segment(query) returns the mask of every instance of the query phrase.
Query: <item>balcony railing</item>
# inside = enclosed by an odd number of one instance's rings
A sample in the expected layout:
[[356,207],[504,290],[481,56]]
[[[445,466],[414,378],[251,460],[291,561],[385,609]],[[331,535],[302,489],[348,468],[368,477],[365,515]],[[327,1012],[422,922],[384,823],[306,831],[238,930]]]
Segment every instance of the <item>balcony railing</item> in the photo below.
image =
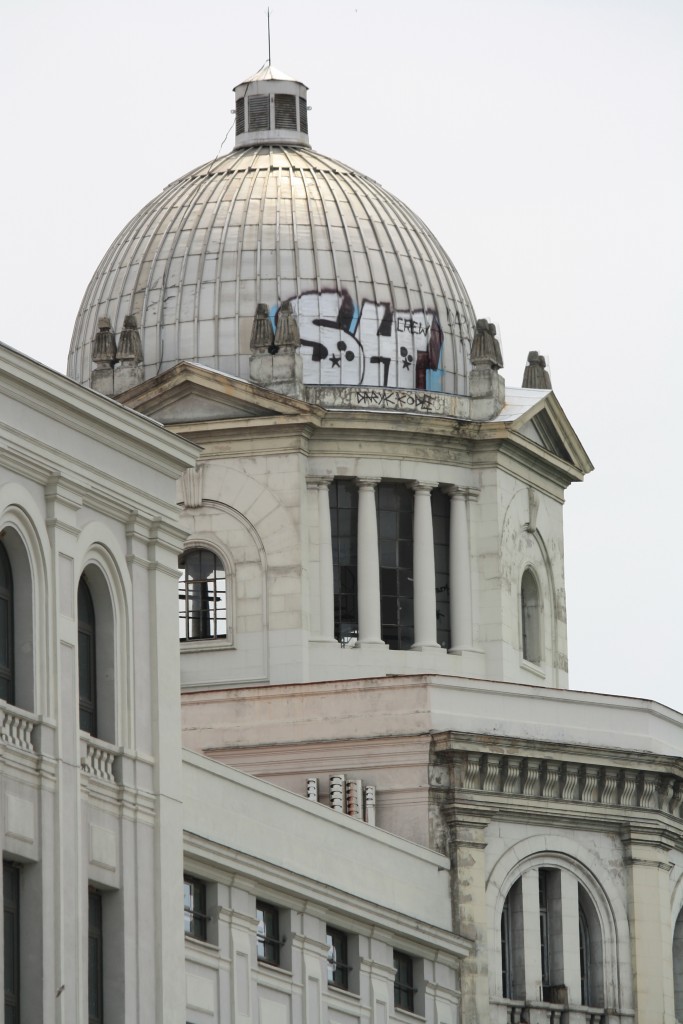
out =
[[8,706],[3,703],[0,707],[0,742],[4,743],[23,750],[34,752],[35,748],[33,744],[33,731],[36,724],[35,718],[29,713],[17,708]]
[[82,738],[81,770],[91,777],[111,782],[116,782],[115,767],[117,752],[107,744],[92,737]]

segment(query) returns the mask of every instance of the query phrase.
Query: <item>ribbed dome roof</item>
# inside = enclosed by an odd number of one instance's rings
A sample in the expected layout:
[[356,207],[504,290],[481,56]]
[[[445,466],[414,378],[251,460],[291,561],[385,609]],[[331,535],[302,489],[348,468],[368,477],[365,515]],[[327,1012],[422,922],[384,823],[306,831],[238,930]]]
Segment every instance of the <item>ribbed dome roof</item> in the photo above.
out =
[[93,341],[99,317],[109,317],[117,335],[127,314],[135,314],[140,329],[145,377],[153,376],[182,360],[194,360],[248,380],[251,327],[257,302],[267,303],[275,323],[280,302],[291,299],[301,335],[305,383],[416,386],[466,394],[474,313],[460,277],[441,246],[419,218],[377,183],[340,163],[303,146],[270,144],[243,147],[204,165],[172,183],[127,225],[107,252],[88,287],[76,321],[69,357],[68,375],[84,384],[90,381]]

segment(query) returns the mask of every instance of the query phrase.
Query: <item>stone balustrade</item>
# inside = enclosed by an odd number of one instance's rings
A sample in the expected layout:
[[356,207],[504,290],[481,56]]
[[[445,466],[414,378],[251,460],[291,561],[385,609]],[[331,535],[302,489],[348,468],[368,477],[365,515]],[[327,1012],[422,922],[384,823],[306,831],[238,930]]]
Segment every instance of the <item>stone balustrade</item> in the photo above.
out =
[[462,755],[462,775],[461,790],[547,799],[620,807],[634,807],[661,811],[678,818],[683,817],[683,778],[660,772],[502,754],[471,752]]
[[108,747],[90,737],[85,742],[85,751],[81,757],[81,770],[91,777],[111,782],[116,781],[114,772],[116,753]]
[[0,710],[0,742],[34,753],[33,732],[35,725],[35,720],[19,708],[3,706]]

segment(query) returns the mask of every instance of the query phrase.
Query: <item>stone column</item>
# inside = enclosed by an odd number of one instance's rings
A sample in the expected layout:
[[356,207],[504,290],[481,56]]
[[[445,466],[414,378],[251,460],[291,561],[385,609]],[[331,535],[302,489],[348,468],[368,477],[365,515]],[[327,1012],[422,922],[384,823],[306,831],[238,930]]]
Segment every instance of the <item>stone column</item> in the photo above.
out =
[[472,954],[461,963],[461,1024],[481,1024],[490,1019],[489,984],[488,911],[486,889],[486,855],[488,818],[477,815],[466,815],[459,810],[449,814],[449,842],[452,864],[451,883],[455,929],[456,933],[473,942]]
[[479,493],[468,488],[451,486],[444,489],[451,499],[450,512],[450,539],[449,572],[451,646],[448,653],[457,653],[473,648],[472,621],[471,562],[468,515],[467,505],[470,497],[475,497]]
[[334,591],[333,560],[329,490],[332,480],[331,476],[307,478],[307,486],[317,491],[318,524],[318,591],[317,595],[318,609],[318,639],[325,641],[334,641]]
[[[636,1018],[638,1022],[653,1021],[671,1022],[675,1020],[673,982],[671,907],[669,889],[669,875],[671,867],[669,838],[656,828],[639,828],[634,826],[629,828],[625,840],[626,861],[629,873],[628,900],[628,912],[631,935],[631,970]],[[606,993],[606,1001],[608,1006],[611,993]]]
[[413,595],[414,617],[414,642],[411,649],[418,650],[438,647],[436,632],[436,592],[432,512],[430,495],[434,484],[415,481],[411,486],[414,493],[413,532]]
[[358,513],[358,544],[357,548],[358,582],[359,645],[382,644],[381,632],[380,587],[378,537],[376,502],[376,486],[379,482],[379,478],[358,478],[356,482],[359,490]]

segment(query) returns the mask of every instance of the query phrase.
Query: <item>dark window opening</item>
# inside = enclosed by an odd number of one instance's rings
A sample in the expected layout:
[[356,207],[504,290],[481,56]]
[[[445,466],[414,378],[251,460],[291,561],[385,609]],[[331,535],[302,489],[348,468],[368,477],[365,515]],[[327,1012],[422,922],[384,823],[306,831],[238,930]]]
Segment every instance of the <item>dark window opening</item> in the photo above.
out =
[[308,112],[306,99],[302,97],[299,97],[299,130],[304,133],[308,133],[308,121],[307,116]]
[[187,875],[184,878],[184,933],[197,939],[203,941],[207,940],[206,886],[202,881]]
[[78,588],[77,600],[78,610],[78,666],[79,688],[79,709],[80,729],[97,737],[97,701],[95,640],[96,636],[95,611],[90,590],[84,578],[81,578]]
[[328,925],[326,938],[328,947],[327,962],[327,976],[329,985],[345,990],[349,989],[349,974],[351,969],[348,963],[348,941],[345,933]]
[[4,547],[0,542],[0,697],[13,705],[15,701],[14,682],[14,625],[13,621],[14,595],[11,567]]
[[102,911],[102,897],[100,893],[90,889],[88,901],[88,1024],[103,1024],[103,938]]
[[297,127],[296,118],[296,96],[285,94],[276,94],[274,105],[275,129],[286,129],[296,131]]
[[268,95],[248,97],[248,131],[251,132],[270,129],[270,108]]
[[279,931],[279,913],[278,908],[258,900],[256,905],[257,927],[257,956],[259,961],[276,966],[280,964],[281,941]]
[[352,645],[356,642],[358,634],[357,555],[358,490],[353,481],[339,479],[332,482],[329,493],[333,555],[334,599],[334,621],[335,637],[343,646]]
[[5,1024],[17,1024],[20,1020],[20,907],[19,903],[20,869],[15,865],[5,862],[3,868],[4,926],[4,1018]]
[[579,905],[579,949],[581,992],[581,1001],[582,1005],[591,1005],[591,985],[590,968],[591,962],[590,937],[587,919],[583,908]]
[[237,99],[236,104],[236,136],[245,132],[245,108],[244,97]]
[[450,613],[450,497],[443,491],[436,489],[431,492],[434,545],[436,602],[437,641],[440,646],[447,649],[451,646]]
[[394,950],[393,956],[395,973],[394,986],[394,1003],[395,1007],[414,1013],[414,1003],[415,989],[413,983],[413,959],[407,954]]
[[179,561],[181,572],[179,584],[179,637],[181,642],[200,639],[216,639],[225,638],[227,634],[227,608],[226,575],[222,562],[213,552],[206,549],[192,549],[184,554]]
[[531,663],[540,664],[541,660],[540,597],[538,584],[535,576],[531,570],[526,569],[522,577],[521,592],[522,646],[523,658]]
[[410,649],[414,641],[413,592],[413,494],[407,487],[399,484],[382,483],[377,486],[377,503],[379,550],[381,618],[382,639],[391,649]]

